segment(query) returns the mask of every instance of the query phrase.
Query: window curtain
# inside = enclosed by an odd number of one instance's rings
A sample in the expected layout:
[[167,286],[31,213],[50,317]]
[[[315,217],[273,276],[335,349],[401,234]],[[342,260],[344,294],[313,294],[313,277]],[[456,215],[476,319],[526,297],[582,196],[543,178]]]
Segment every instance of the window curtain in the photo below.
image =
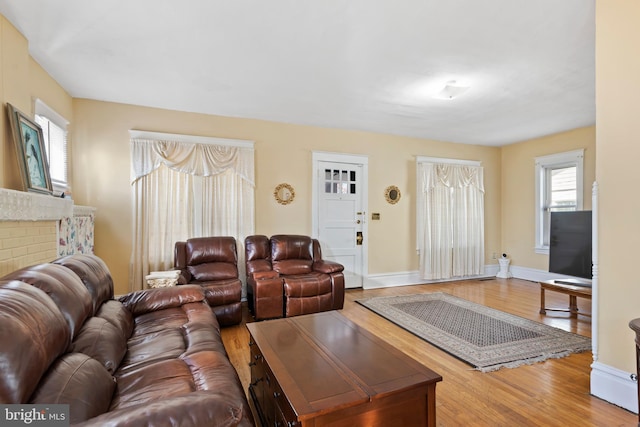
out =
[[131,138],[131,176],[134,212],[133,249],[131,259],[130,290],[134,291],[145,288],[145,276],[152,272],[173,269],[174,243],[192,237],[215,236],[231,236],[236,238],[238,249],[238,263],[240,278],[244,278],[244,238],[254,233],[254,149],[249,147]]
[[420,259],[420,269],[421,277],[426,280],[436,280],[479,275],[484,273],[484,192],[482,167],[453,164],[418,163],[418,233],[417,240]]

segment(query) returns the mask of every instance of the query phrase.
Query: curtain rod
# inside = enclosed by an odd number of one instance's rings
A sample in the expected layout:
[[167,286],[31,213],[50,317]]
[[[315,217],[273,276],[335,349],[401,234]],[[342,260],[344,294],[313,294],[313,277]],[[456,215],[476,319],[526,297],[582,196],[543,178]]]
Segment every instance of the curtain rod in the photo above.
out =
[[160,140],[213,145],[217,145],[234,146],[246,148],[254,148],[254,142],[246,140],[221,138],[190,135],[165,133],[139,130],[129,130],[130,139],[141,139]]
[[481,166],[481,161],[456,159],[444,158],[431,157],[423,156],[416,156],[416,163],[431,163],[448,164],[452,164],[472,166]]

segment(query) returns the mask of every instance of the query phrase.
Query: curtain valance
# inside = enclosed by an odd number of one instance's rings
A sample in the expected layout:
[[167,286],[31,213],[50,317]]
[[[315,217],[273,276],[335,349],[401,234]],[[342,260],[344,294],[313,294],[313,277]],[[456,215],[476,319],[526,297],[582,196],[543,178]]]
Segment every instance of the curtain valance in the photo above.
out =
[[483,175],[481,166],[477,166],[446,164],[422,163],[423,174],[422,175],[422,189],[424,193],[432,191],[435,187],[440,186],[451,188],[462,188],[472,186],[484,193]]
[[221,174],[231,169],[244,180],[254,186],[254,161],[253,148],[219,145],[179,142],[175,141],[140,139],[131,139],[131,183],[156,170],[163,164],[173,170],[183,173],[198,176],[212,176]]

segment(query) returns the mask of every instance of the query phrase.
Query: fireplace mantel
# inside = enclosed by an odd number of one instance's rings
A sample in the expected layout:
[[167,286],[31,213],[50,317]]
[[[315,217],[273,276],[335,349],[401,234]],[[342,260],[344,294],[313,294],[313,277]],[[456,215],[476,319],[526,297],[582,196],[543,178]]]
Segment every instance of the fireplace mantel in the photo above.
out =
[[41,221],[60,220],[64,218],[74,217],[74,205],[71,199],[58,198],[48,195],[5,189],[0,189],[0,221]]

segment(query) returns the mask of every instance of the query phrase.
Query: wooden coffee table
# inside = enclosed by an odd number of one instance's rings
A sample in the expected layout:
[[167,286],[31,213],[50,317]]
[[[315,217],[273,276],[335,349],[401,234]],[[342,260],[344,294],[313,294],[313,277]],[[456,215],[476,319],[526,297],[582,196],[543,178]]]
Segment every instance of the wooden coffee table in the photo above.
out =
[[[591,300],[592,296],[592,288],[589,286],[585,286],[578,283],[574,284],[570,281],[565,282],[556,280],[540,281],[540,314],[546,314],[546,311],[556,311],[569,312],[572,318],[576,318],[578,314],[590,317],[590,313],[580,313],[577,305],[577,296]],[[568,309],[558,308],[551,308],[545,307],[545,290],[552,291],[569,295],[569,305]]]
[[374,426],[436,426],[435,387],[442,377],[352,322],[336,311],[314,314],[247,324],[250,333],[251,377],[249,392],[257,420],[264,426],[333,426],[337,427]]

